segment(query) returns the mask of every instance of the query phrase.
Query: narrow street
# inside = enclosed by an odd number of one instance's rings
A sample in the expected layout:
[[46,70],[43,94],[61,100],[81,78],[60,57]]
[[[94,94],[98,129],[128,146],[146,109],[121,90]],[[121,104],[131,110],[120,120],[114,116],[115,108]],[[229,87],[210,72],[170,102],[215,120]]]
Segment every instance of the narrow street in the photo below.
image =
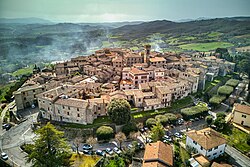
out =
[[244,155],[240,152],[234,148],[228,145],[227,146],[225,150],[225,152],[233,158],[236,163],[242,167],[249,167],[250,165],[250,158],[248,158],[248,157]]

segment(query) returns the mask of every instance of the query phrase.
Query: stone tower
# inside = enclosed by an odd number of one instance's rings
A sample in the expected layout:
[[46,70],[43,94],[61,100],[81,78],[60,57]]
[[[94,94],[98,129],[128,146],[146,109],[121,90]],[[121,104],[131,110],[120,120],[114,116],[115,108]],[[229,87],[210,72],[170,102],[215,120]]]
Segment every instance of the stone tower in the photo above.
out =
[[144,63],[147,63],[149,66],[149,61],[150,55],[151,45],[147,44],[146,46],[145,44],[145,50],[144,59]]

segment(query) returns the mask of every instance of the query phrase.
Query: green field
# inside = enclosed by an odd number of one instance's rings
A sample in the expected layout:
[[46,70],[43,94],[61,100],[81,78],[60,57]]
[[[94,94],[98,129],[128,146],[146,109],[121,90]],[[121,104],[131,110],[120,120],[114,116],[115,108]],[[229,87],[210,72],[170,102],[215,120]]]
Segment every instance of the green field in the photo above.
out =
[[180,48],[187,50],[205,51],[209,51],[214,50],[218,48],[227,48],[233,46],[233,44],[226,42],[211,42],[207,43],[194,43],[182,45],[179,45]]
[[216,32],[210,32],[212,33],[208,34],[208,37],[217,37],[222,35],[224,33]]
[[27,75],[32,74],[33,70],[33,67],[26,67],[28,68],[23,68],[16,71],[11,74],[16,77],[17,76]]

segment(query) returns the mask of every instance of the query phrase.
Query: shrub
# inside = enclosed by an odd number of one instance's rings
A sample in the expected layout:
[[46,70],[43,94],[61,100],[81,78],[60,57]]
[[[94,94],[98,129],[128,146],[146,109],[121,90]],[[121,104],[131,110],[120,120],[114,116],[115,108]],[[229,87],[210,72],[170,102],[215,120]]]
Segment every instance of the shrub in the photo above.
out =
[[181,113],[185,118],[192,117],[203,114],[204,113],[208,111],[208,107],[201,105],[197,105],[189,108],[186,108],[181,110]]
[[129,123],[123,126],[122,131],[127,137],[130,133],[131,132],[136,132],[138,129],[135,123],[134,122],[130,122],[132,123]]
[[160,123],[164,126],[168,123],[168,118],[164,115],[157,115],[155,118],[156,121]]
[[226,115],[224,112],[218,112],[217,114],[216,112],[216,117],[219,118],[219,117],[223,119],[225,119]]
[[114,132],[112,128],[108,126],[103,126],[99,127],[96,131],[96,133],[98,140],[108,140],[114,137]]
[[226,85],[230,86],[235,87],[239,84],[239,80],[233,79],[231,79],[227,81],[225,85]]
[[233,92],[234,88],[231,86],[224,86],[226,85],[219,87],[218,92],[219,95],[229,95]]
[[177,116],[175,114],[171,113],[166,113],[165,115],[168,119],[169,123],[175,123],[177,120]]
[[226,97],[225,96],[215,95],[213,97],[209,99],[209,103],[216,105],[220,104],[220,103],[226,99]]
[[148,127],[152,127],[154,124],[155,126],[157,122],[156,119],[152,118],[150,118],[146,120],[146,124]]
[[205,119],[208,125],[211,125],[213,121],[213,117],[209,115],[209,117],[208,115]]

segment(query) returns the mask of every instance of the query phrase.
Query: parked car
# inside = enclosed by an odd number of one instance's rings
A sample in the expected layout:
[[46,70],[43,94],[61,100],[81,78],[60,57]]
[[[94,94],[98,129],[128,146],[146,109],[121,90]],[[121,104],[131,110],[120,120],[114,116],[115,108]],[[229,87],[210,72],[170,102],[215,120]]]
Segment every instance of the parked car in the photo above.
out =
[[96,155],[102,156],[105,156],[106,153],[104,151],[100,150],[96,150],[95,154],[96,152]]
[[147,137],[146,139],[146,143],[152,143],[154,141],[152,139]]
[[147,126],[142,127],[144,128],[144,131],[148,131],[149,130]]
[[140,132],[143,133],[145,132],[144,128],[139,129]]
[[182,123],[183,125],[184,121],[181,117],[179,120],[178,118],[177,124],[181,125]]
[[7,160],[8,159],[8,155],[4,152],[1,153],[1,157],[3,160]]
[[164,138],[163,143],[164,141],[167,142],[172,142],[172,140],[170,136],[166,135],[164,135],[163,140]]
[[143,149],[144,149],[144,144],[143,143],[139,143],[138,141],[137,146],[138,148]]
[[7,132],[11,127],[11,124],[6,124],[5,128]]
[[130,144],[127,146],[129,150],[130,149],[134,147],[132,146],[134,145]]
[[173,135],[178,138],[182,138],[183,136],[178,132],[177,132]]
[[83,150],[91,150],[93,147],[92,146],[88,144],[84,144],[83,146]]
[[88,155],[92,155],[94,153],[90,150],[83,150],[83,153]]
[[114,149],[113,149],[115,153],[120,154],[123,152],[119,149],[120,148],[114,147]]
[[106,148],[105,152],[106,151],[109,155],[112,155],[113,154],[113,150],[110,148]]
[[192,119],[189,119],[189,121],[194,122],[196,120]]

